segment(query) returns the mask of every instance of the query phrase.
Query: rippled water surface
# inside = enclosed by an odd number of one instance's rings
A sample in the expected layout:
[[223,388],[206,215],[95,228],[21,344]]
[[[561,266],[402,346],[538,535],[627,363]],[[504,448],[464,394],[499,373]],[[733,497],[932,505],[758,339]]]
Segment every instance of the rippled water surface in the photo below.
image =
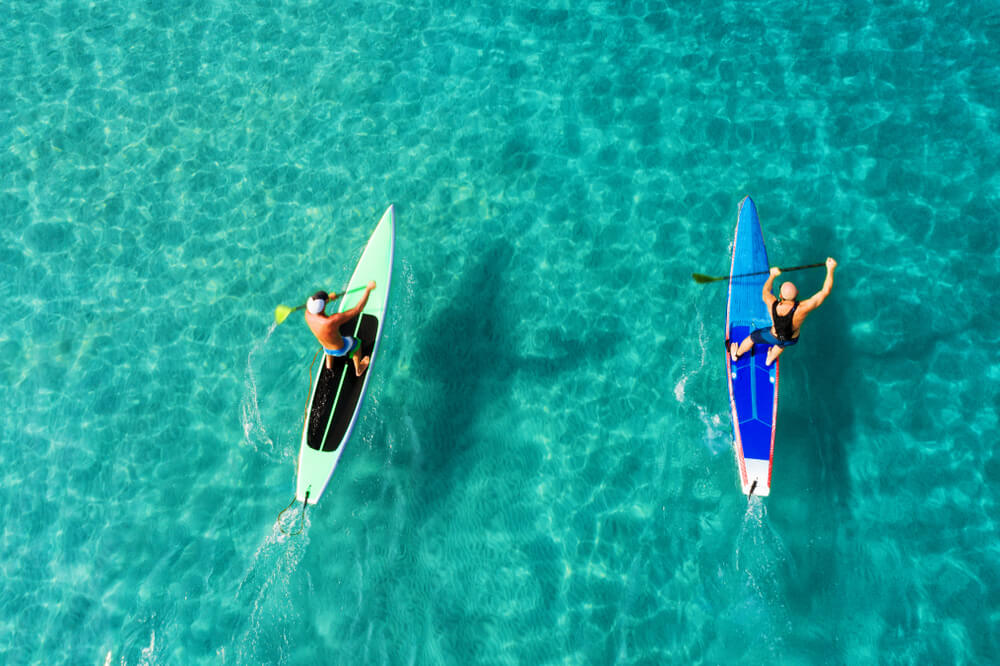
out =
[[[344,664],[985,663],[1000,651],[1000,551],[997,546],[997,314],[1000,117],[1000,10],[992,3],[582,3],[141,2],[0,3],[0,283],[7,307],[0,329],[0,508],[0,662],[7,664]],[[747,504],[736,479],[723,360],[725,284],[696,285],[689,275],[726,273],[737,204],[747,194],[756,200],[772,261],[783,266],[839,259],[835,292],[804,328],[802,343],[783,356],[772,496]],[[376,221],[390,202],[397,210],[397,252],[388,322],[358,428],[321,503],[309,510],[301,535],[288,536],[297,449],[315,345],[298,314],[273,327],[276,304],[297,305],[316,288],[342,289]],[[807,294],[821,286],[821,270],[789,274]]]

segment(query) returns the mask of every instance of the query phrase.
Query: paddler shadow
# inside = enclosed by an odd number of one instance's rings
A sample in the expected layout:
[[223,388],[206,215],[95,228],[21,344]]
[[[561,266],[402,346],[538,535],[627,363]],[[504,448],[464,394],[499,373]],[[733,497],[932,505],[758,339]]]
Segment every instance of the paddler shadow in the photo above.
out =
[[472,450],[493,447],[503,451],[510,446],[504,433],[484,422],[484,414],[516,399],[516,387],[524,382],[551,383],[555,377],[573,370],[585,356],[583,341],[560,336],[556,329],[541,331],[546,347],[546,353],[525,353],[518,350],[526,327],[537,327],[536,319],[511,309],[509,295],[516,287],[515,281],[504,278],[510,273],[515,252],[510,243],[499,240],[480,254],[478,263],[468,264],[445,308],[415,334],[423,341],[413,360],[414,367],[422,368],[420,405],[425,415],[414,423],[419,441],[434,443],[422,447],[415,471],[425,478],[419,485],[435,496],[449,492],[453,484],[452,475],[468,468],[470,461],[465,458]]
[[788,477],[802,479],[802,494],[816,498],[817,506],[848,506],[851,494],[847,443],[854,441],[856,430],[855,404],[858,399],[859,381],[865,381],[854,372],[857,352],[850,337],[848,320],[842,305],[833,300],[816,312],[804,326],[802,342],[784,354],[781,363],[782,378],[779,401],[778,429],[775,458],[788,470]]

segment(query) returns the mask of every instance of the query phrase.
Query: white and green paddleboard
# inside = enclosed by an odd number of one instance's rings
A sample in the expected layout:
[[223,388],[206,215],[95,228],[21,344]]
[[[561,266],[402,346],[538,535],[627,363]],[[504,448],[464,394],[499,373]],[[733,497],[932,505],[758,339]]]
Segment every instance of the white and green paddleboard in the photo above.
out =
[[363,294],[363,287],[373,279],[376,284],[362,313],[340,327],[341,334],[358,338],[362,344],[361,355],[369,355],[371,359],[368,368],[360,378],[356,376],[352,361],[348,358],[334,358],[333,369],[327,369],[324,359],[320,361],[305,420],[297,466],[296,500],[315,505],[324,492],[356,423],[370,376],[374,369],[377,351],[383,328],[393,265],[395,230],[394,208],[390,205],[379,222],[365,248],[341,300],[339,313],[357,306]]

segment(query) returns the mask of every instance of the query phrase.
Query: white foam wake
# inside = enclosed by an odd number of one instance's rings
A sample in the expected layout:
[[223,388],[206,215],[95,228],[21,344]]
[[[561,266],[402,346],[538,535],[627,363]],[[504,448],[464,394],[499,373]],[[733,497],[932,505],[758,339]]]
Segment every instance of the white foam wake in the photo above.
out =
[[274,441],[269,435],[262,419],[259,406],[257,381],[253,365],[255,356],[267,343],[278,324],[274,322],[270,327],[264,339],[253,346],[248,354],[246,370],[245,389],[241,404],[241,422],[246,441],[252,447],[257,450],[273,451],[275,447]]
[[745,593],[740,604],[740,615],[759,636],[767,639],[755,646],[776,658],[781,653],[783,640],[790,622],[785,596],[789,581],[794,579],[794,562],[782,538],[767,519],[766,508],[761,498],[756,497],[749,500],[747,508],[735,545],[735,568],[745,587]]
[[294,600],[301,597],[300,587],[303,583],[298,577],[297,569],[307,550],[310,521],[307,512],[302,532],[296,535],[289,534],[298,528],[302,519],[301,506],[297,504],[275,522],[270,533],[259,546],[246,573],[235,594],[242,606],[251,609],[244,631],[235,639],[236,663],[256,664],[274,660],[275,655],[287,656],[293,647],[289,644],[290,628],[299,621],[300,615]]

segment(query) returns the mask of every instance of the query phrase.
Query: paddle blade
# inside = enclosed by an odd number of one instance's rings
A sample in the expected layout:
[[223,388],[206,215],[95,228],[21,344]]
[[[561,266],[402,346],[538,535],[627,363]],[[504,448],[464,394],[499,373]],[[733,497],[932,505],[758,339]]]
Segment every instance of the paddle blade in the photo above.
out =
[[724,277],[713,277],[701,274],[693,273],[692,276],[696,283],[703,284],[726,279],[728,278]]
[[284,305],[280,305],[276,307],[274,315],[277,324],[281,324],[291,313],[297,309]]

